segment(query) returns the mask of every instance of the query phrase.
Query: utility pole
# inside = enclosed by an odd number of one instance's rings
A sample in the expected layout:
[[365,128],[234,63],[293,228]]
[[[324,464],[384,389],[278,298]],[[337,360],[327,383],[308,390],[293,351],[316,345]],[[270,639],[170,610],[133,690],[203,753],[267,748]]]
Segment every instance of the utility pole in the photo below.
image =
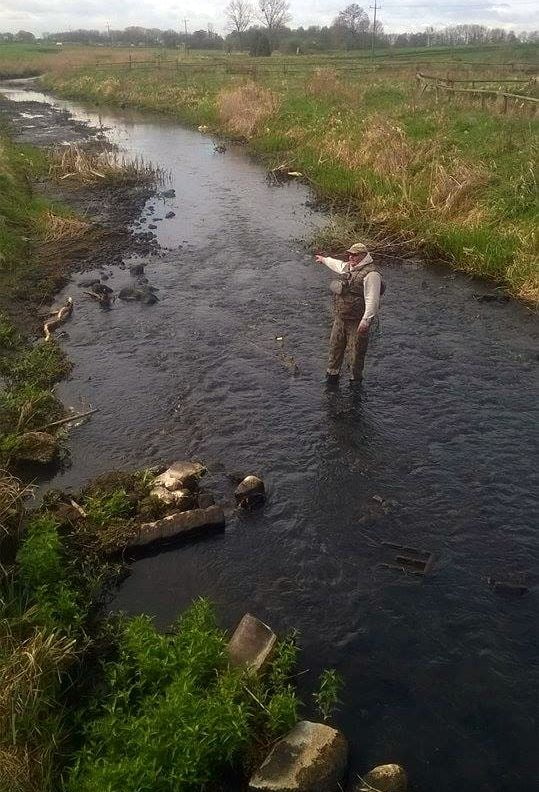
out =
[[375,55],[375,48],[376,32],[377,10],[381,7],[377,4],[377,0],[374,0],[374,6],[369,7],[374,9],[374,19],[372,33],[371,50],[373,60]]
[[185,36],[185,42],[184,46],[185,52],[187,55],[188,45],[188,38],[187,23],[188,21],[185,17],[183,20],[184,24]]

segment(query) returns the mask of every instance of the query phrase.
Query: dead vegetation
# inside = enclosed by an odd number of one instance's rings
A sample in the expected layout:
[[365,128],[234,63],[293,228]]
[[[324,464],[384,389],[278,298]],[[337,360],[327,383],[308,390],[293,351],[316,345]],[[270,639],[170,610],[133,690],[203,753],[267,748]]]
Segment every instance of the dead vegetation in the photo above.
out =
[[276,112],[279,105],[279,98],[274,92],[253,82],[249,82],[238,87],[222,89],[217,96],[217,105],[220,118],[230,133],[245,138],[251,137],[259,126]]
[[49,174],[52,179],[59,181],[69,181],[82,184],[108,183],[117,185],[122,184],[158,183],[162,181],[164,175],[161,170],[146,162],[141,158],[130,159],[116,151],[108,149],[99,151],[92,149],[85,148],[77,144],[70,144],[56,150],[52,153]]
[[448,163],[439,161],[432,166],[429,194],[429,201],[432,208],[447,217],[458,217],[469,220],[483,219],[477,214],[480,209],[477,205],[475,198],[478,190],[487,185],[489,180],[489,175],[485,167],[456,161]]
[[23,486],[19,480],[5,470],[0,470],[0,563],[2,563],[3,557],[2,549],[5,543],[11,540],[16,541],[19,536],[23,514],[23,509],[22,500],[25,493],[28,492],[28,488]]
[[41,236],[42,241],[46,243],[52,243],[79,238],[88,232],[92,227],[91,223],[79,218],[73,217],[64,217],[56,214],[50,210],[47,210],[42,217],[42,222],[44,230]]

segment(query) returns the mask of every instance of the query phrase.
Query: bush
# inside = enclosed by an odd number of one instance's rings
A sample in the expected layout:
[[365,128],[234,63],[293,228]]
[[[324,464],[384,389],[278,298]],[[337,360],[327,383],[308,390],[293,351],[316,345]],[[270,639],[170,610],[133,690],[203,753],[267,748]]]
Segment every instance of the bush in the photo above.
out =
[[72,582],[69,566],[63,552],[57,524],[52,516],[46,513],[31,521],[27,526],[25,539],[18,552],[17,557],[20,584],[33,604],[34,623],[52,630],[62,628],[68,635],[79,629],[86,615],[86,609],[83,603],[82,594]]
[[269,39],[267,35],[260,31],[257,31],[252,43],[249,54],[253,57],[266,57],[271,56],[271,47]]
[[266,677],[258,677],[227,665],[227,636],[217,628],[212,607],[206,600],[199,600],[180,618],[171,634],[159,634],[147,616],[121,621],[118,632],[118,656],[104,664],[105,691],[99,702],[86,716],[85,740],[67,784],[67,792],[123,792],[129,790],[172,792],[195,792],[220,779],[224,773],[237,770],[255,744],[265,743],[289,729],[297,719],[298,702],[292,687],[284,682],[294,655],[286,641],[277,652],[275,664]]

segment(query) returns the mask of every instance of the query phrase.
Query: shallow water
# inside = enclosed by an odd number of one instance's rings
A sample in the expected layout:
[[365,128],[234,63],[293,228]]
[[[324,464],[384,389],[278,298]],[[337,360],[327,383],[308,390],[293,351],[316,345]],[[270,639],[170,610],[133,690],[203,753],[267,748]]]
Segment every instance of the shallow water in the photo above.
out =
[[[77,306],[63,345],[75,365],[71,379],[58,388],[66,404],[100,408],[90,421],[71,433],[72,466],[55,478],[54,487],[76,486],[102,471],[194,457],[209,464],[208,486],[229,501],[232,472],[262,474],[271,492],[265,509],[251,515],[230,515],[225,534],[156,554],[134,564],[113,605],[130,613],[149,612],[164,626],[199,594],[214,599],[224,626],[231,627],[248,609],[280,632],[298,628],[307,674],[301,679],[305,698],[321,668],[335,665],[347,681],[337,721],[351,740],[354,765],[360,772],[377,763],[397,760],[408,768],[415,792],[528,792],[537,773],[537,529],[535,454],[537,447],[537,326],[533,314],[517,304],[478,304],[471,295],[485,288],[447,271],[396,262],[383,268],[387,285],[380,330],[370,347],[363,395],[325,391],[323,376],[330,324],[329,271],[314,262],[299,243],[327,218],[309,208],[310,193],[301,185],[270,186],[262,169],[235,146],[218,155],[211,139],[165,119],[126,112],[98,111],[54,100],[82,120],[103,124],[114,143],[169,170],[176,198],[149,200],[142,227],[174,210],[175,218],[154,222],[163,253],[146,260],[146,272],[161,301],[153,306],[116,302],[110,311],[100,310],[74,283],[66,289]],[[435,552],[433,573],[424,580],[387,570],[385,540]],[[531,591],[522,598],[502,598],[489,587],[486,577],[526,571]],[[293,376],[277,354],[281,347],[297,361],[301,374]],[[107,282],[115,288],[131,282],[127,271],[115,270]]]

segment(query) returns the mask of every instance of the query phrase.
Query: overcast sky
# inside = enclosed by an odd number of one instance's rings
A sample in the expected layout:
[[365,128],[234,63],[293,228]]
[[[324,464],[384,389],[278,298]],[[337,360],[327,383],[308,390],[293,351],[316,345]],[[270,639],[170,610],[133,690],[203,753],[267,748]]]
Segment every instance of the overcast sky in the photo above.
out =
[[[189,0],[185,2],[170,0],[140,0],[129,9],[123,0],[0,0],[0,32],[15,32],[22,29],[38,34],[79,28],[106,29],[107,23],[118,30],[132,24],[149,27],[183,29],[183,19],[187,18],[189,32],[212,24],[217,32],[225,32],[226,26],[223,12],[228,0]],[[411,0],[410,4],[394,0],[383,1],[379,16],[388,32],[399,32],[407,30],[420,30],[429,25],[436,27],[464,23],[476,23],[518,30],[529,30],[538,28],[537,2],[528,0],[512,0],[508,3],[501,0],[433,0],[429,3],[424,0]],[[350,0],[291,0],[292,26],[322,25],[329,24],[339,11],[348,4]],[[371,14],[368,8],[375,0],[359,2]]]

